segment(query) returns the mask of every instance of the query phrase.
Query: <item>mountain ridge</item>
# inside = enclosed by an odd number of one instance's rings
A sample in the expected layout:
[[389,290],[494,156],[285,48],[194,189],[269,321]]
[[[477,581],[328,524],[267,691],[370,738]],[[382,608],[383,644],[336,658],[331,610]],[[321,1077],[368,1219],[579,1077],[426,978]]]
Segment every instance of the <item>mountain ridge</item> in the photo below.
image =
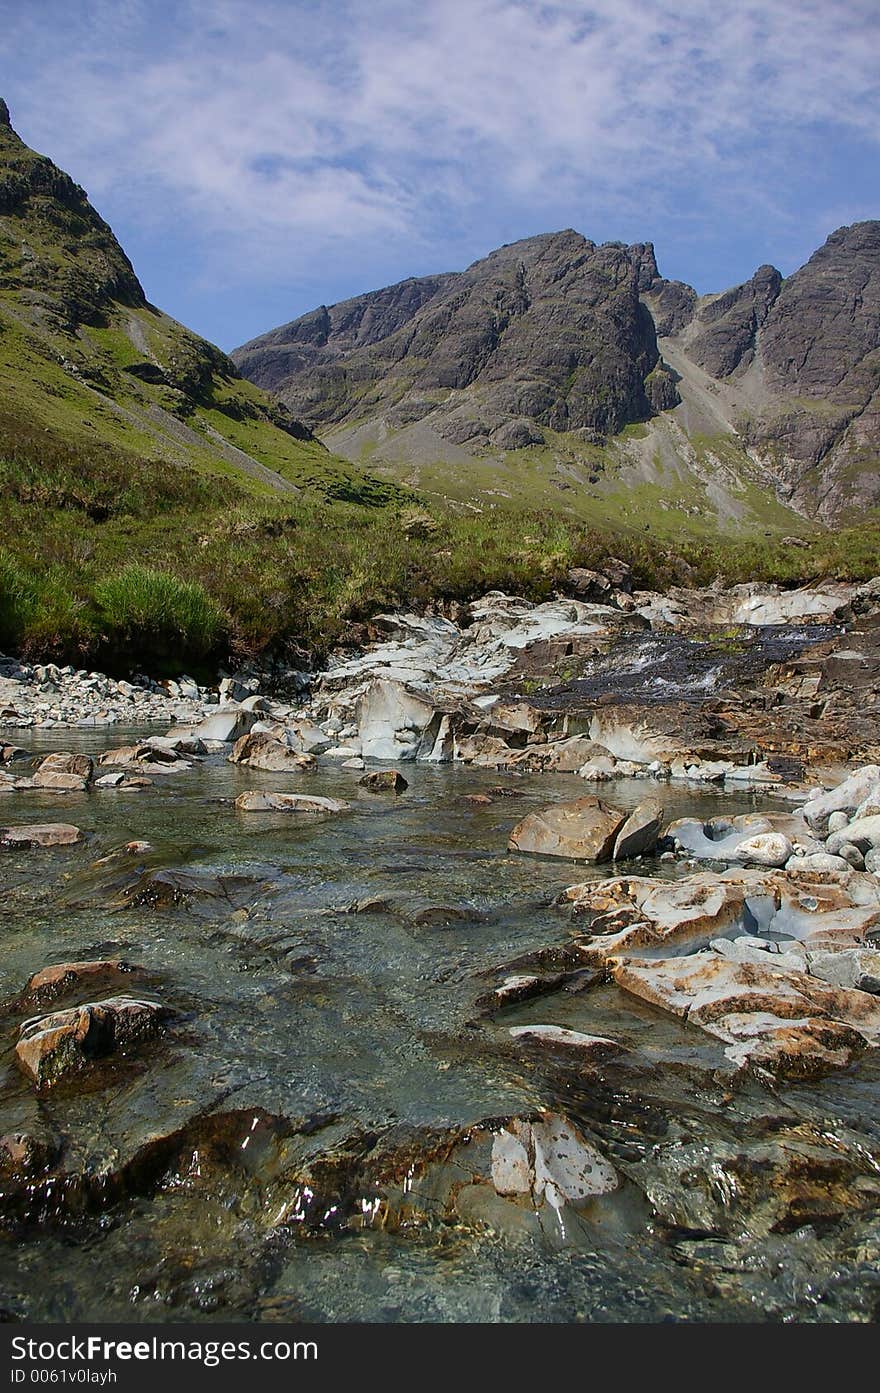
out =
[[[407,280],[329,307],[321,307],[232,351],[233,362],[303,417],[324,439],[351,459],[369,460],[372,468],[420,481],[425,465],[439,488],[442,466],[498,458],[508,488],[514,482],[508,457],[517,450],[550,447],[564,467],[571,464],[576,437],[605,451],[606,459],[581,459],[587,482],[599,462],[607,473],[623,467],[624,486],[647,468],[655,483],[671,463],[691,481],[708,436],[727,458],[718,465],[718,482],[729,493],[724,473],[735,472],[734,493],[770,489],[778,503],[803,517],[831,523],[880,503],[880,222],[868,221],[835,230],[802,268],[785,278],[770,264],[762,266],[747,281],[710,296],[659,275],[653,243],[594,243],[572,229],[515,241],[478,260],[464,271]],[[719,406],[706,429],[680,431],[683,438],[671,449],[668,430],[654,443],[655,425],[664,412],[686,417],[680,384],[703,398],[714,382]],[[657,450],[632,452],[621,439],[628,427],[646,426]],[[352,323],[370,325],[369,335],[350,333]],[[407,445],[417,469],[405,475]]]

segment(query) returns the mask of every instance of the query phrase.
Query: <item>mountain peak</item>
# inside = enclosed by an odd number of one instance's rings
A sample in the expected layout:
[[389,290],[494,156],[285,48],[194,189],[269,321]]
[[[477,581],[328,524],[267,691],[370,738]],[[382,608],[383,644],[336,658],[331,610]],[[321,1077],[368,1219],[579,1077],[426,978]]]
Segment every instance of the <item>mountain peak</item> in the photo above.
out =
[[0,96],[0,125],[7,126],[11,126],[11,120],[9,108],[5,100]]

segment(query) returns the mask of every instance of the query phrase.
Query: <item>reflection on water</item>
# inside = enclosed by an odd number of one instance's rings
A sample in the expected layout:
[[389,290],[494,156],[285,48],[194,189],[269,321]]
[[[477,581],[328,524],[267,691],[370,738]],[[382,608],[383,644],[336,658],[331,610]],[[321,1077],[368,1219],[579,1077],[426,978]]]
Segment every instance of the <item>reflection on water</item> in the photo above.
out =
[[[158,777],[150,790],[65,796],[32,793],[3,801],[7,821],[70,819],[87,831],[87,844],[66,851],[4,855],[0,995],[13,996],[34,970],[53,962],[118,955],[147,969],[150,990],[176,1008],[176,1026],[161,1045],[38,1100],[13,1064],[16,1016],[4,1016],[3,1131],[43,1136],[70,1182],[10,1198],[0,1265],[5,1312],[34,1319],[613,1320],[870,1317],[872,1286],[864,1275],[876,1257],[876,1065],[777,1096],[753,1080],[732,1082],[720,1049],[707,1037],[608,986],[562,991],[487,1018],[475,1006],[496,966],[567,937],[568,920],[552,903],[568,883],[602,871],[506,854],[508,831],[527,810],[585,791],[573,776],[515,777],[442,766],[406,767],[409,790],[399,799],[358,789],[357,774],[324,765],[314,775],[261,774],[212,758],[185,775]],[[352,1222],[352,1198],[383,1146],[419,1146],[474,1123],[538,1108],[562,1111],[602,1148],[621,1174],[621,1187],[552,1231],[477,1186],[453,1202],[443,1166],[406,1183],[398,1202],[363,1200],[373,1224]],[[237,812],[227,801],[246,788],[302,789],[351,801],[351,813],[320,823]],[[514,1044],[510,1026],[543,1021],[614,1039],[626,1050],[597,1068]],[[669,815],[747,812],[772,800],[700,790],[663,789]],[[100,749],[97,732],[46,732],[28,739],[31,748]],[[602,796],[628,809],[657,786],[625,780],[603,788]],[[140,857],[110,854],[134,838],[152,844]],[[465,797],[501,786],[511,793],[480,805]],[[675,867],[646,862],[641,869],[674,876]]]

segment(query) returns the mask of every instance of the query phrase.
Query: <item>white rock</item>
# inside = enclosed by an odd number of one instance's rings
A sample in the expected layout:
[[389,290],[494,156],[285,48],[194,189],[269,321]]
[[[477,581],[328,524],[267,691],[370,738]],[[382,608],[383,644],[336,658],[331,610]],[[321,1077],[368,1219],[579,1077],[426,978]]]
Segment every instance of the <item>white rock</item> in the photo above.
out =
[[530,1195],[537,1207],[547,1202],[556,1211],[560,1211],[566,1202],[581,1203],[594,1196],[609,1193],[617,1188],[619,1182],[615,1170],[599,1151],[583,1138],[569,1121],[557,1114],[548,1113],[535,1120],[514,1120],[492,1140],[492,1182],[500,1195]]
[[838,811],[853,813],[867,798],[880,796],[880,765],[867,765],[854,773],[832,790],[814,795],[803,805],[802,812],[809,826],[817,835],[827,835],[830,815]]

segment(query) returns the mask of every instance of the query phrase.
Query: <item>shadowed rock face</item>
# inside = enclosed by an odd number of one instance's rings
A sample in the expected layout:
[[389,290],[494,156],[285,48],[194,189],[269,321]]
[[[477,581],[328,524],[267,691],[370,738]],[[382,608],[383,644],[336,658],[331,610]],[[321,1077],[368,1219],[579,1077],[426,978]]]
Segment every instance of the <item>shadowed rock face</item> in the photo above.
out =
[[835,231],[802,268],[784,282],[761,335],[761,346],[769,385],[777,391],[838,402],[847,405],[864,405],[880,384],[880,221],[858,223]]
[[234,355],[238,366],[254,381],[272,389],[315,424],[332,424],[384,412],[392,425],[403,426],[427,417],[443,437],[456,443],[492,443],[509,449],[541,440],[540,426],[559,431],[583,428],[612,433],[652,412],[644,381],[659,359],[651,316],[640,302],[640,284],[656,277],[653,248],[594,244],[571,230],[531,238],[500,249],[462,273],[412,280],[308,315],[247,344]]
[[784,282],[757,339],[770,404],[745,430],[749,441],[772,454],[795,501],[804,506],[809,493],[818,494],[821,511],[831,517],[845,504],[877,502],[876,462],[880,445],[880,221],[857,224],[837,230],[800,270]]
[[691,355],[697,363],[714,377],[727,377],[742,365],[747,364],[753,357],[758,333],[765,321],[782,287],[782,276],[774,267],[767,265],[761,267],[749,281],[726,292],[705,306],[699,315],[700,327],[697,337],[691,342]]

